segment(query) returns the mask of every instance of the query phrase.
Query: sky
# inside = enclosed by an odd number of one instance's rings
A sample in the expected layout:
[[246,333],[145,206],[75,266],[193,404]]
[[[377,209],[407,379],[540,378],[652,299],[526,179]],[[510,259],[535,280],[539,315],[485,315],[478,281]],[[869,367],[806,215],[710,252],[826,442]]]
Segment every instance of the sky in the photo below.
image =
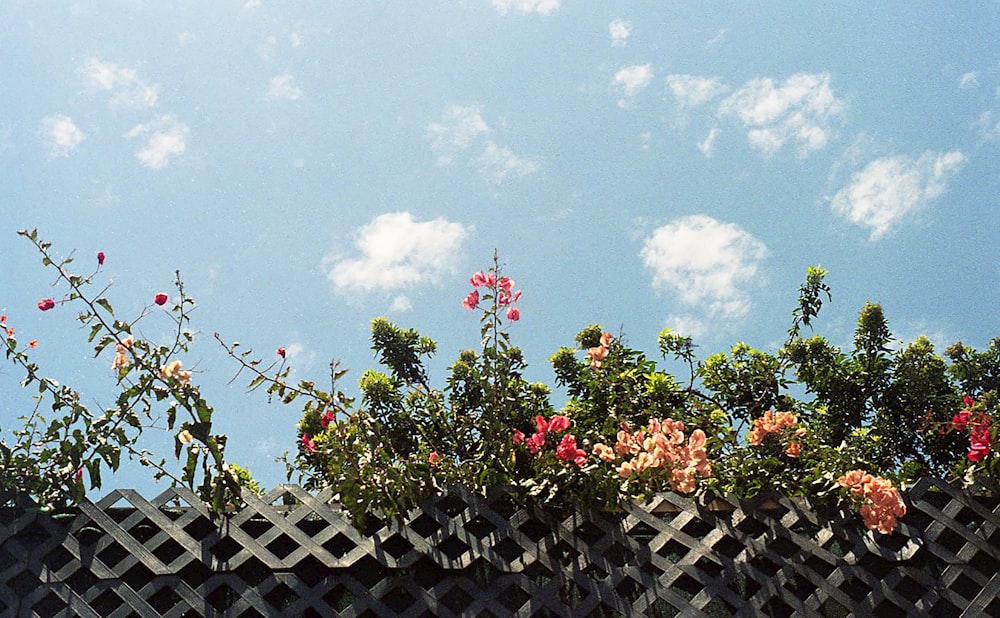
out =
[[[216,409],[216,430],[229,435],[228,454],[269,486],[285,481],[277,456],[294,448],[299,408],[270,404],[262,393],[249,393],[212,335],[252,348],[267,362],[284,346],[295,377],[325,383],[330,359],[343,361],[349,392],[364,369],[376,367],[368,340],[370,319],[381,315],[438,341],[431,380],[440,387],[460,350],[479,346],[478,316],[461,307],[471,273],[490,266],[494,253],[521,291],[521,318],[509,331],[530,364],[528,379],[553,383],[547,358],[594,322],[655,357],[657,332],[668,326],[695,339],[701,359],[741,341],[772,352],[781,345],[808,265],[823,265],[834,295],[814,325],[833,342],[849,347],[857,312],[866,301],[882,302],[893,333],[904,343],[926,334],[940,351],[957,340],[981,349],[999,334],[1000,4],[989,2],[778,3],[774,2],[573,2],[558,0],[478,0],[406,2],[145,1],[38,3],[8,0],[0,4],[0,305],[22,340],[38,339],[34,357],[46,374],[78,389],[95,411],[114,403],[113,350],[95,360],[71,306],[40,314],[37,299],[65,294],[16,230],[34,228],[86,275],[102,250],[108,259],[96,278],[120,315],[137,315],[160,290],[172,293],[175,270],[198,305],[191,318],[198,340],[183,361]],[[31,406],[15,366],[0,366],[0,425],[6,433]],[[127,464],[105,487],[135,487],[150,496],[161,490],[137,464]],[[161,342],[170,338],[170,320],[154,311],[141,322],[141,335]],[[143,439],[171,457],[172,440],[160,421]]]

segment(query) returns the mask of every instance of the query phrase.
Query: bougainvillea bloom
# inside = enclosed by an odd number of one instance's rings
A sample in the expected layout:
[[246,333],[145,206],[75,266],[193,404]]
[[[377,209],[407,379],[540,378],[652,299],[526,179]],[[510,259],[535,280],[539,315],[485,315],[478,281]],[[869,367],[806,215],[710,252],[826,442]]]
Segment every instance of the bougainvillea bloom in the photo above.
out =
[[116,371],[119,371],[129,364],[128,352],[132,347],[134,341],[132,335],[128,335],[127,337],[116,344],[116,354],[111,367]]
[[970,434],[970,450],[967,456],[970,461],[977,462],[981,461],[991,450],[991,442],[990,421],[986,416],[980,413],[978,421],[972,427]]
[[970,410],[962,410],[953,417],[952,422],[952,427],[956,430],[961,430],[966,428],[970,421],[972,414]]
[[592,369],[597,369],[602,366],[602,362],[608,355],[612,339],[610,332],[604,332],[601,336],[599,346],[588,349],[588,358],[590,359]]
[[304,434],[301,441],[304,447],[307,451],[311,453],[315,452],[316,448],[315,442],[311,438],[310,434]]
[[436,466],[441,458],[440,454],[436,451],[434,451],[429,454],[428,459],[428,463],[432,466]]
[[479,304],[479,294],[478,290],[474,290],[470,292],[462,302],[463,307],[469,310],[473,310],[477,308]]
[[189,384],[191,377],[190,371],[182,370],[182,362],[179,360],[175,360],[160,368],[159,374],[160,378],[167,381],[175,379],[183,386]]
[[800,443],[796,442],[791,442],[785,450],[785,454],[791,457],[796,458],[798,457],[801,449]]
[[331,410],[326,410],[323,414],[320,419],[321,426],[325,429],[329,426],[330,423],[334,421],[335,417],[335,413]]
[[29,342],[28,347],[33,349],[37,348],[38,344],[37,340],[34,339]]
[[470,279],[470,284],[476,287],[487,286],[487,277],[483,271],[479,271],[474,274]]
[[97,253],[97,260],[99,265],[103,265],[105,260],[105,254],[102,250]]
[[513,280],[507,277],[503,277],[498,280],[497,285],[501,289],[509,295],[514,284]]
[[520,311],[518,307],[510,307],[507,312],[507,317],[510,321],[515,322],[520,319]]
[[154,304],[161,306],[167,303],[168,299],[168,295],[164,293],[160,292],[155,295],[154,300]]
[[866,526],[871,530],[877,530],[883,534],[889,534],[895,529],[898,523],[898,518],[906,515],[906,508],[897,490],[889,480],[871,475],[861,470],[853,470],[839,478],[837,482],[842,486],[849,489],[857,497],[867,502],[859,509]]
[[280,347],[276,349],[276,354],[282,358],[286,358],[286,350],[284,347]]
[[556,459],[562,461],[571,461],[577,465],[582,467],[586,461],[586,452],[577,447],[575,436],[566,433],[557,447],[556,452]]
[[561,415],[553,415],[549,420],[547,424],[547,431],[551,432],[564,431],[569,428],[571,421],[567,416]]
[[50,310],[55,307],[55,303],[54,299],[50,298],[46,298],[38,301],[37,305],[38,309],[42,311],[46,311]]
[[515,429],[513,431],[513,444],[521,444],[526,441],[525,434],[519,430]]

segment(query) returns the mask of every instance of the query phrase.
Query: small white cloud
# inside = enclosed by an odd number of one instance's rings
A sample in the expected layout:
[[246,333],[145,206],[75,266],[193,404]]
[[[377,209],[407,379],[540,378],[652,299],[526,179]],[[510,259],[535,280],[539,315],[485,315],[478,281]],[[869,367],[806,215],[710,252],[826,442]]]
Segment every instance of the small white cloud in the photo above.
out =
[[458,105],[451,105],[445,112],[441,122],[428,124],[427,135],[432,140],[431,149],[438,154],[437,163],[441,165],[451,164],[458,153],[469,148],[477,136],[489,132],[489,128],[482,116],[481,106],[477,105],[464,106]]
[[39,134],[47,150],[50,159],[69,156],[85,138],[83,132],[76,126],[71,118],[60,114],[46,116],[40,121]]
[[773,154],[787,142],[792,141],[798,144],[800,157],[827,145],[832,131],[831,124],[844,111],[845,103],[836,97],[830,87],[830,75],[826,73],[816,74],[799,73],[791,76],[782,83],[777,85],[771,77],[754,79],[720,103],[719,116],[735,116],[746,129],[751,146],[767,154]]
[[148,123],[138,125],[128,132],[125,137],[130,139],[141,138],[145,139],[145,145],[135,152],[135,157],[144,166],[153,169],[160,169],[167,166],[171,161],[185,152],[186,148],[186,140],[189,130],[187,126],[169,115],[163,115]]
[[712,127],[704,140],[698,144],[698,148],[704,156],[709,158],[712,156],[715,142],[720,132],[719,127]]
[[985,141],[1000,141],[1000,121],[996,121],[992,111],[987,110],[982,113],[977,120],[976,125],[979,130],[981,138]]
[[727,92],[729,87],[716,78],[705,77],[682,74],[673,74],[666,77],[668,85],[674,97],[682,107],[698,107]]
[[612,47],[625,47],[628,39],[631,33],[632,23],[621,19],[616,19],[609,23],[609,31]]
[[644,263],[653,273],[652,285],[654,289],[667,290],[677,295],[682,304],[700,309],[704,318],[712,321],[742,318],[748,313],[751,305],[747,289],[757,282],[759,262],[769,255],[766,246],[738,225],[722,222],[705,215],[691,215],[676,220],[655,230],[645,241],[640,255]]
[[412,311],[412,304],[410,300],[406,295],[401,294],[394,297],[390,306],[389,311],[391,313],[400,313]]
[[720,29],[714,37],[706,42],[706,47],[709,48],[713,47],[724,41],[727,34],[727,29]]
[[666,326],[671,328],[674,333],[679,335],[697,340],[710,333],[711,324],[695,316],[689,315],[670,315],[666,321]]
[[959,80],[959,87],[963,89],[975,87],[979,84],[978,77],[978,73],[974,71],[970,71],[972,72],[967,72],[962,75]]
[[628,107],[630,99],[649,86],[653,78],[653,72],[651,64],[625,67],[616,72],[613,78],[613,84],[623,92],[625,98],[619,100],[619,106],[623,108]]
[[500,184],[510,175],[522,177],[537,171],[539,166],[537,160],[529,157],[518,157],[509,149],[498,145],[490,141],[478,161],[482,173],[490,180],[496,184]]
[[551,15],[560,8],[560,0],[492,0],[492,4],[501,15],[505,15],[512,12],[525,14],[532,13],[536,13],[544,15]]
[[278,100],[287,100],[294,101],[299,99],[302,95],[301,89],[295,86],[293,76],[289,74],[283,74],[271,78],[268,91],[264,96],[265,100],[271,101]]
[[428,221],[416,221],[410,213],[404,211],[379,215],[358,230],[354,245],[361,256],[350,258],[340,258],[333,252],[324,258],[324,269],[335,290],[345,294],[366,293],[381,289],[398,291],[422,283],[436,283],[443,275],[455,272],[459,248],[474,228],[440,218]]
[[966,158],[960,151],[938,153],[927,151],[917,159],[904,156],[884,157],[871,162],[862,170],[853,175],[849,184],[834,195],[830,203],[833,211],[854,223],[871,227],[871,240],[877,240],[885,234],[904,217],[922,205],[938,197],[945,191],[947,181],[965,164]]
[[157,105],[160,86],[155,83],[148,83],[138,77],[136,70],[122,67],[110,62],[104,62],[97,58],[92,57],[86,59],[76,70],[82,79],[85,87],[90,92],[111,92],[110,104],[114,107],[141,109],[153,107]]

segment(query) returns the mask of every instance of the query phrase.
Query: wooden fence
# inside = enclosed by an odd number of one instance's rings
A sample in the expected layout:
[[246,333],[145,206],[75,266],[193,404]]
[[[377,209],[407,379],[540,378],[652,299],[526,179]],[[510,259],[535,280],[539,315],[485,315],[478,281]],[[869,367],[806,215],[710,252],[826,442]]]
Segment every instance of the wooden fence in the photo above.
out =
[[245,510],[217,519],[187,490],[171,489],[149,502],[133,491],[118,490],[96,503],[85,501],[70,513],[0,512],[0,616],[428,616],[634,615],[639,616],[1000,616],[1000,499],[973,496],[938,481],[923,480],[907,493],[908,513],[893,536],[880,536],[864,530],[856,517],[824,520],[802,503],[775,496],[744,501],[732,498],[695,501],[664,493],[645,506],[562,518],[518,507],[502,490],[482,498],[459,489],[427,501],[401,523],[373,518],[358,532],[325,493],[313,495],[296,486],[280,486],[259,499],[249,495]]

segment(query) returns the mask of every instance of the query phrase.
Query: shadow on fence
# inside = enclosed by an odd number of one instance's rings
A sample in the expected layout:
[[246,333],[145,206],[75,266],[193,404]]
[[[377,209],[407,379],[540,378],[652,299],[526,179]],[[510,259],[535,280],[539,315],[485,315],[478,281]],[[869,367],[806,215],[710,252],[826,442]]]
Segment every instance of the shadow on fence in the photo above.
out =
[[778,496],[748,500],[718,498],[696,502],[674,494],[659,494],[650,504],[614,513],[577,514],[564,518],[520,508],[501,489],[484,498],[459,489],[425,502],[401,523],[370,518],[364,530],[356,530],[325,492],[314,496],[297,486],[280,486],[229,517],[214,518],[189,490],[171,489],[149,502],[131,490],[116,490],[97,503],[86,501],[70,512],[0,511],[0,616],[437,616],[626,615],[649,616],[1000,616],[1000,499],[973,496],[936,480],[924,479],[908,492],[908,513],[892,536],[880,536],[864,530],[857,519],[827,521],[800,503]]

